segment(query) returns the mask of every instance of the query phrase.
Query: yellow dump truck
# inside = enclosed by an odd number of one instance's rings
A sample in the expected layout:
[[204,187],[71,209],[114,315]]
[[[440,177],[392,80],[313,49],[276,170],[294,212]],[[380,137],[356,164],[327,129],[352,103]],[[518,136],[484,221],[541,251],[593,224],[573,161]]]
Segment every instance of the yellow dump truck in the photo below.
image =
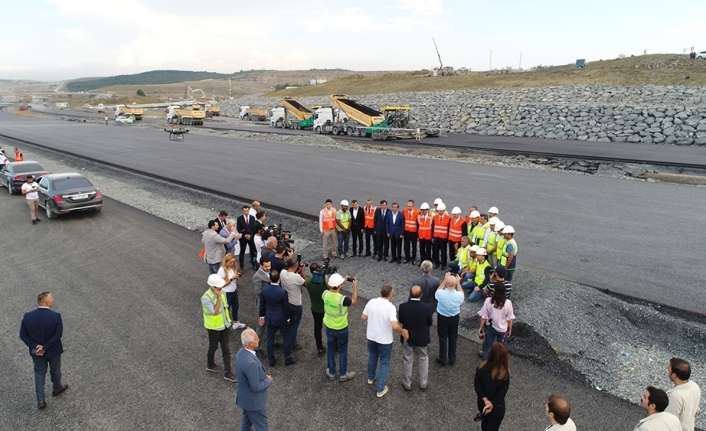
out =
[[114,108],[115,110],[115,119],[119,116],[134,117],[134,120],[141,121],[144,113],[144,110],[141,108],[131,108],[124,105],[118,105]]
[[252,108],[249,106],[241,106],[239,116],[240,120],[257,121],[266,121],[268,114],[268,110],[261,108]]
[[177,106],[171,106],[166,109],[167,115],[167,122],[171,124],[192,125],[203,125],[204,119],[206,115],[205,111],[199,109],[188,109]]
[[314,109],[310,109],[300,103],[292,97],[287,96],[280,99],[283,106],[271,109],[270,122],[271,126],[277,128],[303,129],[307,130],[312,129],[313,125]]

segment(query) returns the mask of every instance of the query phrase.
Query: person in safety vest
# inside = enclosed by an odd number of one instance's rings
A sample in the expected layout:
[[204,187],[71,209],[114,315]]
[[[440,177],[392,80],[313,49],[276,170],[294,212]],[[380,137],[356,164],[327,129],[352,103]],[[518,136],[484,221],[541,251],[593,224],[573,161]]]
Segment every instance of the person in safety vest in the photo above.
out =
[[446,207],[443,202],[437,205],[437,214],[432,219],[432,238],[435,269],[447,267],[447,246],[449,230],[449,224],[452,218],[447,214],[445,213]]
[[436,198],[433,203],[433,207],[430,211],[430,215],[433,217],[434,216],[438,213],[438,206],[439,204],[443,204],[443,202],[441,198]]
[[403,214],[405,223],[404,230],[404,249],[405,259],[403,263],[410,263],[415,264],[417,252],[418,230],[418,219],[420,211],[414,207],[414,200],[409,200]]
[[464,268],[465,268],[470,264],[471,256],[471,247],[467,236],[463,236],[461,239],[461,246],[458,250],[456,254],[455,259],[449,262],[449,267],[452,273],[460,275]]
[[469,211],[469,213],[465,216],[465,220],[467,224],[470,224],[471,222],[471,214],[475,211],[477,211],[477,207],[475,206],[470,206]]
[[486,250],[488,254],[488,259],[490,263],[493,267],[497,266],[497,259],[495,254],[497,247],[497,239],[495,231],[495,227],[499,219],[495,216],[490,218],[488,222],[488,226],[485,232],[485,236],[483,242]]
[[503,233],[502,233],[505,226],[504,222],[499,221],[495,223],[496,244],[495,259],[497,262],[497,264],[500,264],[503,248],[504,248],[505,240]]
[[489,218],[496,217],[498,216],[499,212],[498,208],[494,206],[488,210],[488,216]]
[[23,155],[23,154],[18,148],[14,148],[14,161],[17,162],[22,161],[24,160]]
[[335,217],[337,237],[338,247],[338,256],[342,259],[344,259],[349,249],[350,232],[351,222],[351,215],[349,211],[349,204],[347,200],[342,200],[340,204],[341,208],[336,213]]
[[491,278],[492,267],[486,258],[487,254],[486,250],[483,248],[479,248],[476,252],[477,258],[477,262],[475,274],[472,280],[470,280],[462,285],[463,289],[467,292],[471,291],[467,299],[471,302],[475,302],[485,297],[487,293],[487,286]]
[[456,254],[458,249],[461,244],[461,239],[465,234],[467,225],[464,218],[461,217],[462,210],[458,207],[454,207],[451,212],[452,218],[449,223],[448,250],[448,261],[456,260]]
[[[339,381],[344,382],[353,379],[357,373],[347,370],[348,362],[348,307],[357,304],[357,278],[343,277],[337,273],[333,273],[328,280],[329,290],[325,291],[322,296],[324,307],[324,318],[323,323],[326,328],[327,344],[327,363],[326,374],[329,379],[334,381],[336,374],[335,350],[337,344],[340,352],[339,362],[340,370]],[[352,294],[350,298],[341,294],[342,285],[347,282],[351,282],[353,286]]]
[[375,239],[375,214],[377,207],[373,206],[372,199],[367,199],[366,205],[363,209],[364,215],[364,225],[366,248],[366,252],[364,256],[369,258],[371,255],[371,241],[373,245],[373,250],[372,255],[373,257],[377,255],[377,243]]
[[475,277],[475,273],[477,265],[477,250],[480,248],[476,245],[471,245],[469,251],[469,257],[467,261],[467,266],[463,267],[460,275],[462,284],[467,282]]
[[500,264],[507,268],[507,273],[506,280],[512,281],[516,267],[518,248],[517,244],[514,238],[515,229],[510,225],[506,225],[503,230],[503,235],[505,239]]
[[332,254],[334,258],[338,257],[337,248],[336,223],[336,211],[333,207],[331,198],[325,201],[325,207],[320,211],[319,218],[319,226],[321,234],[323,238],[323,258],[325,259],[329,257],[328,248],[330,244]]
[[420,261],[432,261],[432,233],[431,229],[432,223],[432,217],[429,213],[429,205],[425,201],[420,207],[420,214],[417,218],[419,247],[420,251]]
[[[210,372],[217,372],[224,371],[224,379],[228,381],[236,383],[237,379],[231,369],[231,352],[229,342],[231,322],[226,296],[222,290],[226,283],[224,279],[216,274],[211,274],[206,281],[210,288],[201,296],[204,325],[207,330],[209,338],[209,346],[207,354],[207,366],[206,370]],[[215,363],[215,353],[220,342],[224,366],[219,365]]]
[[470,224],[467,225],[467,234],[469,238],[472,245],[478,245],[478,229],[481,227],[480,222],[480,213],[477,211],[473,211],[470,215]]

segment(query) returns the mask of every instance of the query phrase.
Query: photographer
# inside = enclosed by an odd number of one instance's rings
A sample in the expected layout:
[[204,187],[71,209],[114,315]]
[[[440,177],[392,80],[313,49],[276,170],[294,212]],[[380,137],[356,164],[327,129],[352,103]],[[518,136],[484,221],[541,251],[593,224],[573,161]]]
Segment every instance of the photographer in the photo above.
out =
[[314,336],[319,357],[323,356],[326,351],[323,345],[322,336],[324,313],[324,305],[322,296],[327,289],[325,273],[317,263],[311,263],[310,268],[312,276],[307,278],[304,285],[308,291],[310,298],[312,315],[314,320]]
[[276,270],[280,272],[285,270],[287,267],[285,263],[285,258],[291,258],[293,254],[293,249],[288,249],[283,243],[278,243],[275,249],[275,254],[270,257],[271,265],[271,270]]
[[[38,192],[38,187],[36,183],[34,183],[34,178],[32,175],[28,175],[25,183],[21,186],[21,190],[22,194],[26,196],[27,203],[29,207],[30,211],[31,220],[33,225],[40,221],[37,216],[39,199]],[[8,182],[8,188],[12,187]],[[18,151],[16,148],[16,154]]]
[[305,281],[304,277],[305,275],[306,265],[289,257],[285,261],[287,270],[282,272],[280,281],[288,296],[290,321],[289,324],[289,330],[292,348],[294,350],[298,350],[300,347],[297,341],[298,330],[301,323],[303,309],[302,304],[302,294]]

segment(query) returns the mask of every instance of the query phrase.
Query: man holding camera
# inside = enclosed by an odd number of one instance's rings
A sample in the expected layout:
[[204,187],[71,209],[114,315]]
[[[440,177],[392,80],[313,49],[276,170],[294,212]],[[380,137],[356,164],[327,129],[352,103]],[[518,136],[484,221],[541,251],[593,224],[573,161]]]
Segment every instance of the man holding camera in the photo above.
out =
[[311,305],[311,309],[314,322],[314,335],[317,347],[318,354],[321,358],[326,351],[323,345],[322,336],[324,313],[323,294],[328,290],[325,281],[325,273],[316,262],[310,265],[311,277],[306,278],[305,286],[309,293]]
[[[348,359],[348,307],[357,304],[357,286],[358,282],[356,278],[344,277],[334,272],[328,279],[329,290],[323,293],[322,297],[324,305],[324,310],[325,314],[323,322],[326,327],[327,343],[328,352],[327,353],[327,364],[326,375],[330,380],[334,380],[336,375],[335,348],[338,343],[340,355],[340,374],[339,381],[344,382],[353,379],[357,373],[351,371],[347,371]],[[346,282],[352,282],[353,287],[351,299],[341,294],[342,285]]]
[[288,296],[290,321],[289,325],[292,350],[298,350],[300,347],[297,341],[298,330],[301,323],[303,309],[302,304],[302,294],[305,281],[304,277],[305,275],[306,265],[290,258],[286,258],[285,263],[288,270],[281,272],[281,284]]

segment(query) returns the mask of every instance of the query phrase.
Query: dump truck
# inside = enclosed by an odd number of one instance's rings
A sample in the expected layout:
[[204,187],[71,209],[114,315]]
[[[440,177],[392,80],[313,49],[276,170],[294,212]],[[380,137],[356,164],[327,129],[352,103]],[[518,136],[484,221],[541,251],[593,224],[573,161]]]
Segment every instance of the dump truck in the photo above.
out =
[[347,133],[348,128],[358,127],[356,123],[348,118],[344,112],[331,106],[327,106],[325,107],[320,107],[314,112],[313,119],[313,131],[318,134],[327,133],[337,135]]
[[144,111],[142,108],[131,108],[124,105],[118,105],[114,107],[115,111],[115,119],[119,116],[132,116],[137,121],[141,121]]
[[206,118],[211,118],[215,116],[220,116],[221,109],[219,106],[207,105],[206,106],[206,111],[205,109],[206,114]]
[[283,106],[271,109],[270,124],[275,128],[280,127],[284,128],[308,130],[313,129],[314,111],[321,106],[313,107],[310,109],[300,103],[292,97],[286,96],[281,99]]
[[198,109],[190,109],[182,108],[179,106],[171,106],[166,109],[167,115],[167,122],[171,124],[194,125],[203,125],[204,119],[206,115],[205,111]]
[[241,120],[256,121],[266,121],[268,114],[268,110],[260,108],[252,108],[249,106],[241,106],[239,116]]

